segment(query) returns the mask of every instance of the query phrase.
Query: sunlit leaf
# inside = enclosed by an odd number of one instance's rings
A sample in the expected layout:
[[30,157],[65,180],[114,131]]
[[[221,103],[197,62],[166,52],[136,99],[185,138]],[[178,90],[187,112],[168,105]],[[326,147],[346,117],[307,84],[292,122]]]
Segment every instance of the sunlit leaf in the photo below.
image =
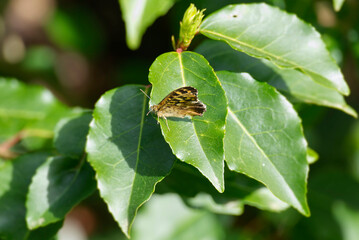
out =
[[168,118],[168,128],[164,119],[160,119],[161,128],[165,139],[171,147],[174,154],[181,160],[196,167],[202,174],[208,178],[218,191],[223,192],[224,188],[223,174],[224,164],[223,142],[225,118],[227,113],[226,104],[226,98],[223,90],[213,70],[203,56],[192,52],[172,52],[163,54],[157,58],[150,68],[149,80],[152,84],[151,101],[151,105],[157,104],[172,91],[180,87],[191,86],[198,89],[198,99],[207,106],[207,111],[201,116],[197,116],[190,118]]
[[316,162],[319,158],[319,156],[317,152],[316,152],[312,149],[308,147],[307,152],[307,160],[309,164],[312,164]]
[[228,113],[224,143],[226,161],[230,169],[247,175],[265,184],[272,192],[276,197],[289,204],[305,215],[309,215],[309,211],[306,200],[306,184],[308,172],[307,151],[307,144],[302,131],[301,121],[290,103],[272,87],[268,84],[255,81],[249,74],[239,74],[227,72],[219,72],[217,74],[226,93],[228,100]]
[[337,11],[337,12],[341,10],[339,9],[341,9],[344,2],[344,0],[333,0],[333,3],[335,11]]
[[278,67],[274,64],[267,60],[254,58],[240,52],[234,50],[226,44],[222,42],[210,40],[205,41],[196,48],[196,51],[204,55],[211,65],[216,71],[220,71],[225,70],[235,72],[246,72],[250,74],[258,81],[264,81],[275,87],[285,95],[289,97],[289,100],[296,102],[300,101],[302,102],[330,107],[341,110],[352,116],[356,117],[358,113],[345,102],[344,97],[334,89],[328,88],[314,81],[307,75],[299,71],[292,69]]
[[236,49],[254,57],[268,59],[280,67],[296,69],[308,75],[314,81],[326,86],[334,89],[345,95],[349,95],[349,89],[338,66],[332,58],[326,48],[318,33],[313,27],[299,19],[295,15],[289,14],[277,8],[276,8],[263,3],[259,4],[248,4],[230,5],[208,16],[203,22],[200,28],[201,33],[212,39],[224,41]]

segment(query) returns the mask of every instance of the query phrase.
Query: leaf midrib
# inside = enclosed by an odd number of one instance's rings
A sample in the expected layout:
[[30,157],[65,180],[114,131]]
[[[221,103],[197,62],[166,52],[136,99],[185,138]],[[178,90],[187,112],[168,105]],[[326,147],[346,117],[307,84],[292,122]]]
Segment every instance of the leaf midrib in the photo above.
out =
[[[275,59],[280,62],[281,61],[298,69],[304,72],[307,71],[314,74],[319,74],[309,69],[304,66],[300,65],[289,60],[273,54],[262,49],[238,40],[238,39],[230,37],[226,35],[221,34],[213,31],[203,29],[199,30],[202,32],[211,34],[222,38],[225,40],[232,41],[238,44],[255,50],[263,54]],[[328,80],[330,80],[325,77],[324,78]],[[336,84],[334,83],[333,83],[330,81],[332,84]]]
[[[82,167],[78,169],[75,168],[73,169],[76,169],[74,174],[71,180],[67,185],[61,192],[58,196],[57,198],[50,202],[48,203],[50,204],[48,208],[43,212],[42,211],[41,217],[45,217],[45,215],[50,209],[51,208],[50,205],[55,205],[69,190],[77,179],[81,171]],[[49,167],[52,162],[50,161],[55,161],[58,159],[56,158],[50,158],[46,164]],[[47,224],[57,221],[56,219],[52,219],[54,220],[43,222]],[[71,170],[70,168],[67,172],[66,170],[66,174],[73,172],[72,168]],[[41,226],[43,226],[43,224],[38,225]]]
[[[147,100],[146,96],[143,96],[143,102],[142,109],[140,126],[138,142],[137,149],[136,163],[134,173],[133,179],[131,187],[131,191],[129,195],[129,206],[131,203],[132,197],[133,195],[134,183],[137,176],[138,162],[139,164],[140,149],[142,137],[144,123],[145,115],[146,104]],[[132,222],[130,219],[130,222],[127,222],[127,232],[125,233],[127,237],[127,235],[131,225],[134,218],[132,218]],[[135,214],[140,206],[140,205],[136,207]],[[145,92],[147,95],[147,89],[146,87]],[[128,218],[125,219],[128,220]]]
[[247,136],[253,143],[260,152],[268,161],[273,167],[280,177],[290,191],[290,192],[292,195],[292,199],[294,195],[294,198],[301,208],[302,207],[295,194],[290,187],[287,182],[273,163],[261,147],[257,144],[256,140],[252,137],[246,128],[237,117],[233,112],[229,106],[228,108],[228,112],[236,122],[241,128]]
[[[195,125],[192,118],[191,119],[192,126],[199,143],[200,148],[201,146],[201,151],[203,155],[204,155],[208,162],[211,167],[213,175],[214,175],[217,181],[217,184],[223,192],[221,184],[218,177],[215,172],[211,163],[211,162],[206,154],[206,153],[204,150],[199,137],[198,136],[195,126]],[[178,53],[179,63],[181,72],[182,82],[185,87],[186,85],[186,83],[184,75],[184,70],[182,61],[182,57],[181,53]],[[199,168],[200,172],[202,172]]]

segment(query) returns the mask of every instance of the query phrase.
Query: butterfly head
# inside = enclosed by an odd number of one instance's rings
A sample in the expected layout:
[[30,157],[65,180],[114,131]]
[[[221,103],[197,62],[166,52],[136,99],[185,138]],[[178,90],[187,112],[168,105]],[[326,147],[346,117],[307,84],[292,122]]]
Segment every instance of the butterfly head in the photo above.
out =
[[150,109],[148,113],[147,114],[147,115],[151,112],[157,113],[159,108],[159,106],[157,105],[153,105],[149,107],[151,108]]

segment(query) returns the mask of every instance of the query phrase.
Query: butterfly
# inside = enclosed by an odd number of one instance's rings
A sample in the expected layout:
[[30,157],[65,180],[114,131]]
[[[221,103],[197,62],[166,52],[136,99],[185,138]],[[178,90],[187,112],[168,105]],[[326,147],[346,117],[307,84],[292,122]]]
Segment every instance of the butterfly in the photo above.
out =
[[183,118],[187,116],[202,116],[206,110],[206,105],[201,102],[198,98],[198,91],[195,87],[188,86],[182,87],[175,90],[168,94],[160,103],[156,105],[150,106],[150,110],[147,115],[151,112],[155,112],[158,118],[157,121],[158,122],[160,117],[165,119],[168,130],[169,129],[167,121],[167,117],[176,117]]

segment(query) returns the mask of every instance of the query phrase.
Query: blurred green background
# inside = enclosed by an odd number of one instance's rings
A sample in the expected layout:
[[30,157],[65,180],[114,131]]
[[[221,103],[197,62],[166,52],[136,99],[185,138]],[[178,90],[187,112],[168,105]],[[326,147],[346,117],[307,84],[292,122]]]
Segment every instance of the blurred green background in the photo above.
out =
[[[181,19],[185,10],[192,1],[199,9],[206,8],[206,15],[230,3],[256,2],[255,1],[203,0],[196,1],[178,0],[165,16],[159,18],[146,30],[139,50],[131,51],[126,44],[126,32],[118,0],[99,1],[95,0],[0,0],[0,77],[13,77],[30,84],[38,84],[46,86],[63,102],[71,106],[93,107],[95,102],[105,91],[118,86],[131,83],[148,84],[148,69],[158,55],[172,50],[170,39],[171,35],[177,36]],[[267,212],[248,206],[242,215],[237,217],[221,216],[202,210],[191,210],[173,195],[155,197],[140,211],[133,228],[133,239],[346,239],[351,240],[359,239],[359,121],[337,110],[299,103],[296,107],[303,121],[304,130],[310,146],[319,153],[319,161],[311,166],[308,182],[308,201],[313,216],[307,219],[291,209],[278,213]],[[359,110],[359,0],[346,0],[340,12],[333,11],[332,1],[292,0],[268,0],[267,2],[297,15],[314,26],[321,34],[329,50],[341,68],[352,94],[347,98],[348,104]],[[105,205],[95,194],[73,210],[66,219],[65,224],[68,228],[78,225],[82,232],[73,239],[120,239],[125,238],[110,215]],[[193,42],[192,49],[205,38],[199,36]],[[59,239],[71,239],[65,236],[72,229],[61,232]],[[167,235],[160,231],[161,227],[168,229]],[[165,220],[164,215],[173,221]]]

